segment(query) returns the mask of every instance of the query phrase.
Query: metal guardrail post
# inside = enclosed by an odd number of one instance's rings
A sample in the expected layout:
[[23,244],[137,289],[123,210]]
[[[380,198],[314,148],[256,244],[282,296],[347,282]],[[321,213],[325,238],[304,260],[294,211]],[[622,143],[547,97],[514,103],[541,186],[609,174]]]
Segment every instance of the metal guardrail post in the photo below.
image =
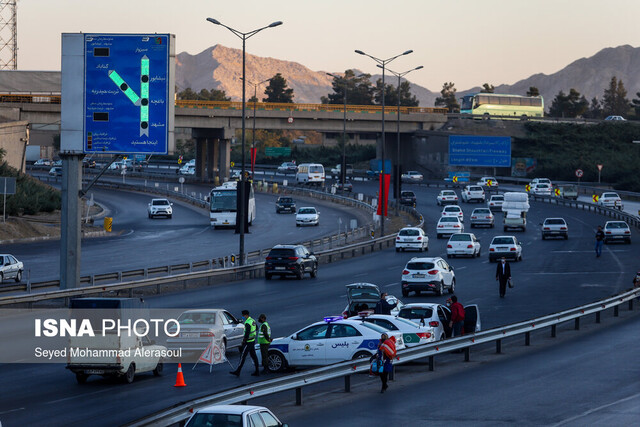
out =
[[434,371],[435,367],[435,357],[434,355],[430,355],[429,357],[428,355],[429,367],[429,371]]
[[579,330],[580,328],[580,319],[579,317],[575,319],[574,324],[574,328],[575,330]]
[[31,284],[30,273],[30,269],[28,269],[27,272],[27,279],[26,288],[26,292],[30,294],[31,292]]
[[296,406],[301,406],[303,402],[303,397],[302,388],[300,387],[298,387],[294,390],[296,390]]
[[619,307],[617,304],[614,308],[614,317],[619,317]]
[[503,340],[500,339],[496,340],[496,354],[501,354],[502,341]]
[[525,346],[530,346],[530,332],[526,332],[525,335]]
[[601,323],[601,315],[600,317],[601,312],[599,311],[597,312],[596,313],[596,323]]
[[470,360],[470,347],[466,347],[464,350],[465,356],[465,362],[469,362]]
[[345,392],[350,392],[351,390],[351,375],[346,375],[344,378],[344,382]]
[[555,324],[551,326],[551,337],[554,338],[556,337],[557,333],[557,325]]
[[629,311],[633,311],[633,299],[630,299],[628,302],[628,307]]

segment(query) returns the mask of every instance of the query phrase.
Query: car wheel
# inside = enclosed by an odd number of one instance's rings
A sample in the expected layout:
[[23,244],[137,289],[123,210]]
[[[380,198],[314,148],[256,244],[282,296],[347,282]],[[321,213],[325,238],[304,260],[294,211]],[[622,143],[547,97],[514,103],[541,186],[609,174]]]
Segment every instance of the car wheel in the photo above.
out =
[[450,258],[448,259],[452,258],[452,255],[451,254],[447,254],[447,258]]
[[318,267],[317,263],[315,264],[314,264],[313,268],[310,274],[310,275],[312,278],[316,278],[318,273]]
[[296,274],[296,278],[299,280],[302,280],[304,275],[304,267],[301,266],[298,270]]
[[568,236],[566,233],[564,236],[565,241],[566,240],[568,240]]
[[267,273],[265,273],[265,280],[270,280],[272,279],[272,275]]
[[296,224],[297,227],[300,227],[300,224]]
[[518,261],[522,261],[523,257],[522,259],[522,255],[521,253],[518,257]]
[[400,248],[396,247],[395,250],[396,252],[400,252]]
[[276,351],[272,351],[268,353],[267,366],[270,372],[280,372],[284,371],[287,367],[287,362],[283,355]]
[[23,271],[19,270],[15,278],[15,282],[19,283],[20,281],[21,283],[22,277],[22,272]]
[[172,219],[172,214],[170,214],[169,216],[168,214],[168,219]]
[[402,296],[404,297],[408,297],[409,295],[409,291],[403,289],[402,292]]
[[441,341],[445,340],[446,338],[447,337],[443,334],[442,334],[439,339]]
[[426,251],[424,252],[428,252],[429,248],[428,245],[427,245],[424,250]]
[[130,363],[129,367],[123,377],[124,377],[124,381],[129,384],[133,382],[134,381],[135,373],[135,363]]
[[152,219],[152,216],[149,212],[148,217],[150,219]]
[[4,277],[3,273],[0,273],[0,284],[4,283]]
[[437,239],[440,239],[441,238],[441,234],[437,234]]
[[76,376],[76,380],[78,384],[85,384],[87,380],[88,376],[89,375],[79,372],[75,374]]
[[353,356],[352,360],[363,359],[368,358],[366,359],[371,358],[372,354],[366,351],[359,351]]
[[631,244],[631,239],[630,238],[626,240],[627,245],[628,244]]
[[477,257],[480,257],[481,255],[481,248],[478,249]]
[[441,281],[438,288],[437,293],[438,296],[442,296],[444,292],[444,283]]
[[545,234],[542,234],[541,236],[542,240],[546,240],[546,238]]
[[159,376],[162,374],[163,370],[163,364],[162,362],[158,362],[155,369],[153,371],[153,375],[155,376]]
[[453,278],[452,281],[451,285],[448,290],[449,294],[453,294],[455,290],[455,278]]

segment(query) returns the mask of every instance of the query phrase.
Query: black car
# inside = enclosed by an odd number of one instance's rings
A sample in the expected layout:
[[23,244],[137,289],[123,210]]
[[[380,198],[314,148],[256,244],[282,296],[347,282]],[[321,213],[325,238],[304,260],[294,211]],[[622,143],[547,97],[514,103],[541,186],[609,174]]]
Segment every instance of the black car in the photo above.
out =
[[280,196],[276,202],[275,208],[277,213],[285,212],[296,213],[296,205],[294,201],[291,197],[285,196]]
[[417,200],[415,193],[411,191],[402,191],[400,197],[400,203],[401,205],[405,205],[415,207]]
[[280,275],[280,277],[291,276],[295,276],[298,280],[302,279],[305,273],[310,273],[310,276],[316,278],[318,269],[318,261],[315,255],[307,250],[306,246],[300,245],[277,245],[271,249],[265,261],[265,276],[266,280],[270,280],[273,275]]

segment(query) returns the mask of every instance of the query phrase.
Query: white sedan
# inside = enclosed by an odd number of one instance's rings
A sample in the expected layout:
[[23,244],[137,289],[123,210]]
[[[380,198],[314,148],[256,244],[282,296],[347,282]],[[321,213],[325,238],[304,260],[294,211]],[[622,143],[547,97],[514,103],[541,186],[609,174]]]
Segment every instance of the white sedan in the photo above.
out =
[[456,204],[458,203],[458,197],[455,191],[451,190],[442,190],[437,197],[437,205]]
[[0,257],[0,283],[3,283],[5,279],[14,279],[18,284],[22,279],[23,272],[24,270],[24,266],[22,262],[17,260],[13,255],[7,254],[2,254]]
[[[405,349],[402,332],[392,332],[379,326],[361,321],[347,320],[339,316],[325,317],[323,321],[314,323],[287,337],[277,338],[271,342],[268,352],[268,369],[273,372],[281,371],[289,367],[322,366],[354,359],[369,358],[376,354],[381,335],[385,333],[396,338],[396,350]],[[258,351],[258,357],[260,360],[260,352]]]
[[407,171],[407,172],[401,175],[401,180],[407,182],[422,182],[423,180],[423,175],[416,171]]
[[447,244],[447,257],[450,258],[456,256],[461,256],[461,255],[473,257],[479,257],[481,254],[481,246],[475,235],[472,233],[461,233],[459,234],[453,234],[450,238]]
[[407,249],[416,249],[419,251],[428,251],[429,240],[423,229],[418,227],[405,227],[398,232],[395,243],[396,252],[403,251]]
[[374,324],[384,328],[390,331],[400,331],[403,335],[403,339],[406,347],[410,347],[431,342],[436,341],[436,337],[433,331],[430,327],[422,326],[410,320],[391,315],[376,314],[372,314],[367,316],[354,316],[348,319],[354,320],[358,320]]
[[153,199],[148,205],[148,218],[153,218],[157,216],[164,216],[170,219],[172,218],[172,207],[173,203],[171,203],[166,199],[160,198],[158,199]]
[[317,226],[319,225],[319,213],[315,207],[300,207],[297,212],[295,222],[296,220],[296,226],[310,225]]
[[598,205],[603,207],[616,208],[622,210],[624,206],[620,197],[617,193],[613,192],[605,192],[600,196],[598,201]]
[[[449,308],[443,305],[435,303],[412,303],[404,306],[399,315],[399,317],[407,319],[424,326],[431,328],[438,341],[442,340],[451,335],[451,330],[449,327],[449,322],[451,318],[451,312]],[[481,320],[478,306],[474,304],[464,306],[465,314],[464,327],[463,329],[465,334],[471,334],[481,331]]]
[[539,183],[531,187],[531,191],[534,195],[543,196],[551,196],[552,192],[552,188],[551,185],[544,183]]
[[211,405],[197,410],[188,421],[185,427],[212,427],[223,426],[246,427],[262,426],[275,427],[286,426],[286,424],[282,424],[278,418],[268,408],[260,406],[244,405]]
[[464,226],[457,217],[451,216],[440,217],[436,227],[437,235],[438,239],[445,235],[449,235],[464,232]]
[[452,205],[450,206],[445,206],[442,212],[441,213],[441,217],[451,216],[456,217],[461,221],[459,222],[464,222],[464,217],[462,209],[457,205]]

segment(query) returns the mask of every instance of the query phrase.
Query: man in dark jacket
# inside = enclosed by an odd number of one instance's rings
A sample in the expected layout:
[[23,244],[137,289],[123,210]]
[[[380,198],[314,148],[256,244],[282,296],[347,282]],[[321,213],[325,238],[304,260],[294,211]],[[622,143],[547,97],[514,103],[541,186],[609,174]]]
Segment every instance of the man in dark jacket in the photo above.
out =
[[605,235],[603,231],[602,226],[598,226],[598,228],[595,237],[596,241],[595,246],[596,257],[600,257],[601,255],[603,245],[604,241]]
[[498,264],[496,272],[496,279],[499,283],[499,289],[500,297],[504,298],[506,291],[507,283],[511,278],[510,265],[503,256]]
[[384,292],[381,294],[381,298],[376,305],[374,312],[375,314],[379,314],[390,315],[393,308],[397,306],[397,302],[393,304],[388,303],[386,299],[386,298],[388,294]]

